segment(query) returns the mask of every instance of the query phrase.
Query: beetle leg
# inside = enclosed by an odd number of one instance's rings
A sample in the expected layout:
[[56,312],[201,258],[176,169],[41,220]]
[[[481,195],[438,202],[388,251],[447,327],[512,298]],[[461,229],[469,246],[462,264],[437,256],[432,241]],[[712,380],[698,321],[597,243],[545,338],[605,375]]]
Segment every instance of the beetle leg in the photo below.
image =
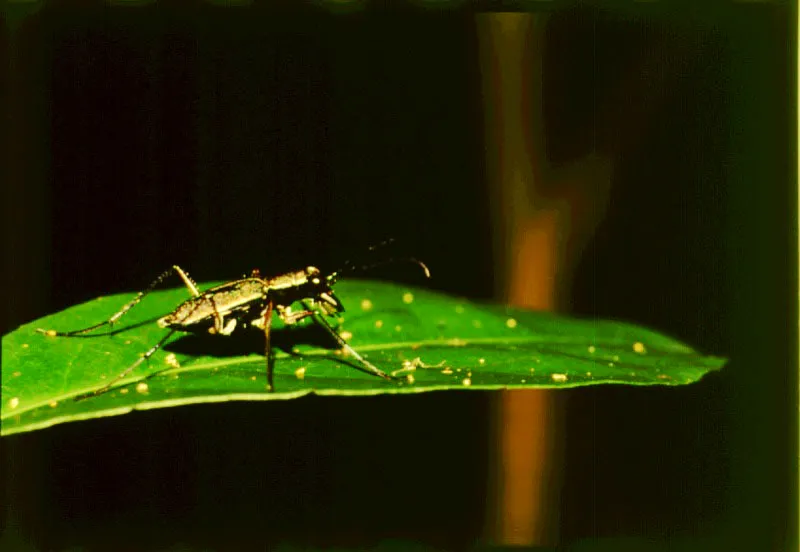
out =
[[[329,333],[334,338],[341,348],[349,355],[355,358],[361,365],[361,370],[387,380],[396,380],[399,378],[393,377],[376,367],[364,358],[349,345],[318,312],[312,311],[312,315],[315,321]],[[304,300],[301,302],[307,310],[311,310]]]
[[224,318],[217,308],[216,302],[213,296],[209,296],[206,300],[210,302],[213,312],[212,316],[214,322],[213,326],[208,328],[208,332],[213,335],[215,334],[219,334],[227,336],[232,333],[236,325],[236,319],[231,319],[226,324]]
[[50,336],[73,336],[83,334],[107,325],[112,326],[129,311],[135,306],[159,284],[172,274],[177,272],[193,295],[197,297],[200,293],[197,289],[196,285],[191,279],[186,272],[182,270],[179,266],[173,265],[170,269],[166,270],[161,274],[144,290],[139,293],[106,321],[81,329],[63,332],[53,330],[37,329],[37,332]]
[[273,376],[274,360],[272,356],[271,345],[271,326],[273,307],[273,301],[268,298],[263,317],[263,327],[265,339],[266,372],[267,380],[267,389],[270,393],[274,390],[273,381]]
[[237,320],[234,318],[229,319],[224,325],[221,331],[219,332],[221,335],[228,336],[233,332],[237,324]]
[[188,274],[177,265],[173,265],[173,270],[176,271],[192,295],[196,297],[201,295],[201,294],[197,287],[195,282],[190,278]]
[[309,310],[293,312],[289,307],[285,307],[278,305],[277,308],[279,316],[284,323],[288,325],[292,325],[309,316],[313,316],[313,311]]
[[141,356],[131,365],[101,388],[90,392],[79,395],[73,399],[77,401],[96,396],[104,393],[110,390],[113,385],[125,377],[143,362],[148,360],[155,352],[159,350],[164,343],[174,334],[176,330],[172,329],[157,343]]

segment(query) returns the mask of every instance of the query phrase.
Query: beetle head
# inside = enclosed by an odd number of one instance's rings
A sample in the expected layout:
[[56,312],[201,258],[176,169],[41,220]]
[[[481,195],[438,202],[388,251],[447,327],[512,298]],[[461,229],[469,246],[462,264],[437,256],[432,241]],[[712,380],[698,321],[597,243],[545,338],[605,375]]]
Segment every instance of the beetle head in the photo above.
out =
[[305,271],[309,296],[314,297],[326,314],[330,316],[345,311],[344,307],[331,288],[336,281],[337,273],[333,273],[325,277],[317,267],[309,266]]

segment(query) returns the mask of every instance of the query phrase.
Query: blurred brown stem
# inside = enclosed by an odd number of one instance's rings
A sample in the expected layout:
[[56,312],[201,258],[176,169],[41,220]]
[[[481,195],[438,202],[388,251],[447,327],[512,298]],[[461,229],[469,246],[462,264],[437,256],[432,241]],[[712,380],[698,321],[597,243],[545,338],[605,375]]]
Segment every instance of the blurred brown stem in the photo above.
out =
[[[667,98],[676,82],[688,74],[703,45],[696,34],[666,25],[645,28],[645,41],[621,79],[603,90],[593,89],[595,110],[587,125],[592,125],[593,151],[563,167],[554,170],[547,162],[543,107],[543,56],[547,16],[542,14],[507,13],[479,15],[476,20],[482,81],[488,193],[492,215],[496,296],[509,304],[543,310],[555,310],[567,303],[573,270],[605,212],[615,159],[644,133],[654,110]],[[558,541],[559,490],[561,479],[561,408],[558,393],[538,391],[502,392],[495,404],[494,434],[496,445],[489,480],[490,486],[486,540],[503,545],[551,545]]]
[[[586,182],[604,198],[608,188],[610,164],[596,154],[583,159],[565,171],[552,171],[546,164],[544,127],[542,113],[542,47],[546,17],[529,14],[492,14],[477,17],[483,83],[487,165],[487,174],[494,227],[494,243],[497,296],[509,304],[541,310],[554,310],[559,305],[563,281],[568,283],[577,243],[573,238],[590,235],[589,213]],[[486,540],[500,545],[551,545],[558,541],[559,492],[561,479],[561,400],[553,391],[504,391],[495,402],[493,423],[496,446],[490,477],[490,497]],[[546,197],[536,192],[544,183],[548,189],[560,190],[558,197]]]

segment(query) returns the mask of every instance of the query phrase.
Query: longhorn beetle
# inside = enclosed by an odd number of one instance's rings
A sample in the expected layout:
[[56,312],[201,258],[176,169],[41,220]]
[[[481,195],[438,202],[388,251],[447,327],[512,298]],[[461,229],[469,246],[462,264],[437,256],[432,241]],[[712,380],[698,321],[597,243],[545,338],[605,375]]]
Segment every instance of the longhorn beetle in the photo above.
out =
[[[344,351],[356,360],[361,370],[387,380],[400,379],[384,372],[362,357],[342,338],[316,309],[316,304],[326,316],[333,316],[346,310],[332,289],[343,269],[325,275],[317,268],[312,266],[269,278],[262,278],[258,270],[253,270],[250,276],[219,285],[202,292],[184,270],[175,265],[160,275],[143,291],[139,293],[106,321],[82,329],[64,332],[40,329],[36,331],[49,336],[77,336],[105,326],[112,326],[164,280],[175,273],[182,279],[192,296],[170,313],[160,318],[156,324],[170,330],[165,336],[117,376],[99,389],[77,396],[76,401],[105,393],[142,363],[147,360],[177,331],[198,333],[203,332],[228,336],[238,327],[255,327],[263,330],[265,342],[267,389],[273,391],[273,357],[271,347],[271,333],[272,315],[275,310],[284,324],[291,325],[310,317],[330,335]],[[398,261],[412,262],[420,266],[428,278],[430,273],[426,265],[414,258],[396,259],[361,267],[363,269]],[[293,311],[291,305],[298,301],[304,310]],[[344,266],[351,271],[356,268],[349,263]]]

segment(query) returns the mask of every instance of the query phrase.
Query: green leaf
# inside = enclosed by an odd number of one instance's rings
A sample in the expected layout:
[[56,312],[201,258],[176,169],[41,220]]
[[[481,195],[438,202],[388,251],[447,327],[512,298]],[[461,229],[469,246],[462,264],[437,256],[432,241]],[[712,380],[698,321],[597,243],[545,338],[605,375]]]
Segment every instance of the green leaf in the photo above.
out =
[[131,364],[166,334],[154,322],[188,298],[184,288],[153,292],[111,329],[101,329],[82,337],[49,336],[36,332],[37,327],[69,332],[107,319],[131,298],[131,294],[101,297],[28,324],[3,337],[2,404],[0,415],[3,436],[67,422],[185,404],[243,400],[271,400],[295,398],[312,392],[322,395],[370,395],[456,389],[563,388],[605,383],[640,385],[679,385],[697,381],[707,372],[722,368],[726,359],[701,355],[682,343],[649,330],[619,322],[577,319],[492,305],[479,304],[422,289],[372,281],[341,281],[335,289],[347,309],[337,329],[359,353],[383,370],[406,378],[401,382],[389,382],[357,370],[334,347],[331,338],[316,325],[302,322],[287,328],[276,318],[272,326],[275,351],[275,392],[266,392],[264,345],[262,332],[236,332],[230,337],[178,333],[147,362],[140,365],[108,393],[80,401],[73,398],[99,388]]

